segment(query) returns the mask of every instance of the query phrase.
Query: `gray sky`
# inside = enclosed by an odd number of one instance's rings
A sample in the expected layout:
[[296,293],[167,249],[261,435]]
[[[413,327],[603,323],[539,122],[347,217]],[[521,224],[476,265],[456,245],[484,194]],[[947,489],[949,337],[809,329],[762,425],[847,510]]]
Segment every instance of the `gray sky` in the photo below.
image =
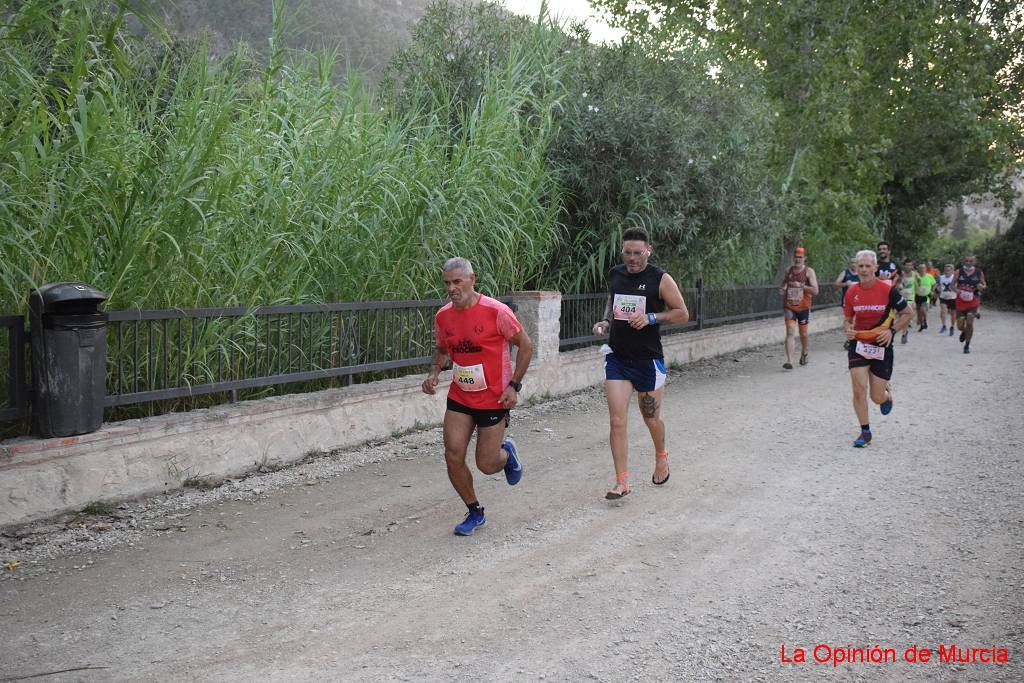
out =
[[[583,20],[590,30],[594,41],[616,40],[621,36],[621,32],[610,28],[603,22],[597,19],[587,0],[549,0],[547,4],[551,15],[564,21],[572,19]],[[500,0],[510,10],[517,13],[535,17],[539,11],[541,0]]]

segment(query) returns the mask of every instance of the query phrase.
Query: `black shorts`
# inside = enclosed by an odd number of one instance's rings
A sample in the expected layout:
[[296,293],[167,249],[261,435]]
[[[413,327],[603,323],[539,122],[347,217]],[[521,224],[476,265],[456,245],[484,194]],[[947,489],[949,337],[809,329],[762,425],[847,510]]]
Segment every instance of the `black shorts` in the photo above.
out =
[[798,311],[787,308],[785,308],[785,318],[787,322],[791,320],[795,321],[799,325],[809,325],[810,308]]
[[508,428],[510,420],[510,411],[507,409],[501,409],[489,410],[470,408],[457,402],[450,398],[447,398],[447,409],[456,412],[472,416],[477,427],[485,428],[495,426],[499,424],[504,420],[504,427]]
[[972,317],[977,317],[979,307],[972,307],[972,308],[961,310],[957,310],[957,318],[966,318],[970,315]]
[[952,299],[939,299],[950,311],[956,311],[956,299],[954,298]]
[[870,373],[884,380],[889,380],[892,376],[894,355],[892,345],[887,346],[883,359],[879,360],[868,359],[863,357],[856,353],[856,341],[850,341],[848,344],[848,358],[849,368],[861,367],[866,366],[870,368]]
[[929,297],[926,295],[922,296],[917,294],[915,297],[915,304],[919,306],[923,304],[927,304],[929,301]]

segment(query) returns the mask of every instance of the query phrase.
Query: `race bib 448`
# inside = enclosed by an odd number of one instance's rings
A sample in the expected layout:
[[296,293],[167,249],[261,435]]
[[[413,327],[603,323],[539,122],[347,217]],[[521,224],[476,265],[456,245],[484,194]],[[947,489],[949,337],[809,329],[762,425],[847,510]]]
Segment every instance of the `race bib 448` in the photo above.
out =
[[471,366],[461,366],[457,364],[453,364],[453,380],[463,391],[472,392],[487,390],[487,384],[482,363]]

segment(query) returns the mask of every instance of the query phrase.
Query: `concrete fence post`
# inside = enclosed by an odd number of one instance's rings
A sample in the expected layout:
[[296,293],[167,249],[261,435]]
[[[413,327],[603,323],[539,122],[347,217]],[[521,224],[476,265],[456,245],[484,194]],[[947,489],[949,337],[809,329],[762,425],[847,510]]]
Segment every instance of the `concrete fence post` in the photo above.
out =
[[513,292],[511,296],[518,307],[516,315],[535,345],[534,360],[542,362],[554,362],[558,360],[560,333],[561,293],[556,291],[525,291],[523,292]]

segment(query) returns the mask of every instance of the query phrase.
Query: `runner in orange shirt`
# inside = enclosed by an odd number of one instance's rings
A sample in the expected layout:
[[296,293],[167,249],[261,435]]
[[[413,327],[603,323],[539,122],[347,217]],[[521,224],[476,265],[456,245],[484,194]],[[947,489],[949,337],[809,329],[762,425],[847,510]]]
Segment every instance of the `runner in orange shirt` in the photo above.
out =
[[785,350],[786,354],[786,361],[783,366],[787,370],[793,368],[792,359],[795,349],[796,336],[798,330],[801,347],[800,365],[806,365],[808,361],[808,331],[812,299],[819,291],[815,270],[806,265],[806,253],[804,247],[797,247],[794,251],[792,266],[788,269],[779,292],[784,297],[784,317],[786,328]]

